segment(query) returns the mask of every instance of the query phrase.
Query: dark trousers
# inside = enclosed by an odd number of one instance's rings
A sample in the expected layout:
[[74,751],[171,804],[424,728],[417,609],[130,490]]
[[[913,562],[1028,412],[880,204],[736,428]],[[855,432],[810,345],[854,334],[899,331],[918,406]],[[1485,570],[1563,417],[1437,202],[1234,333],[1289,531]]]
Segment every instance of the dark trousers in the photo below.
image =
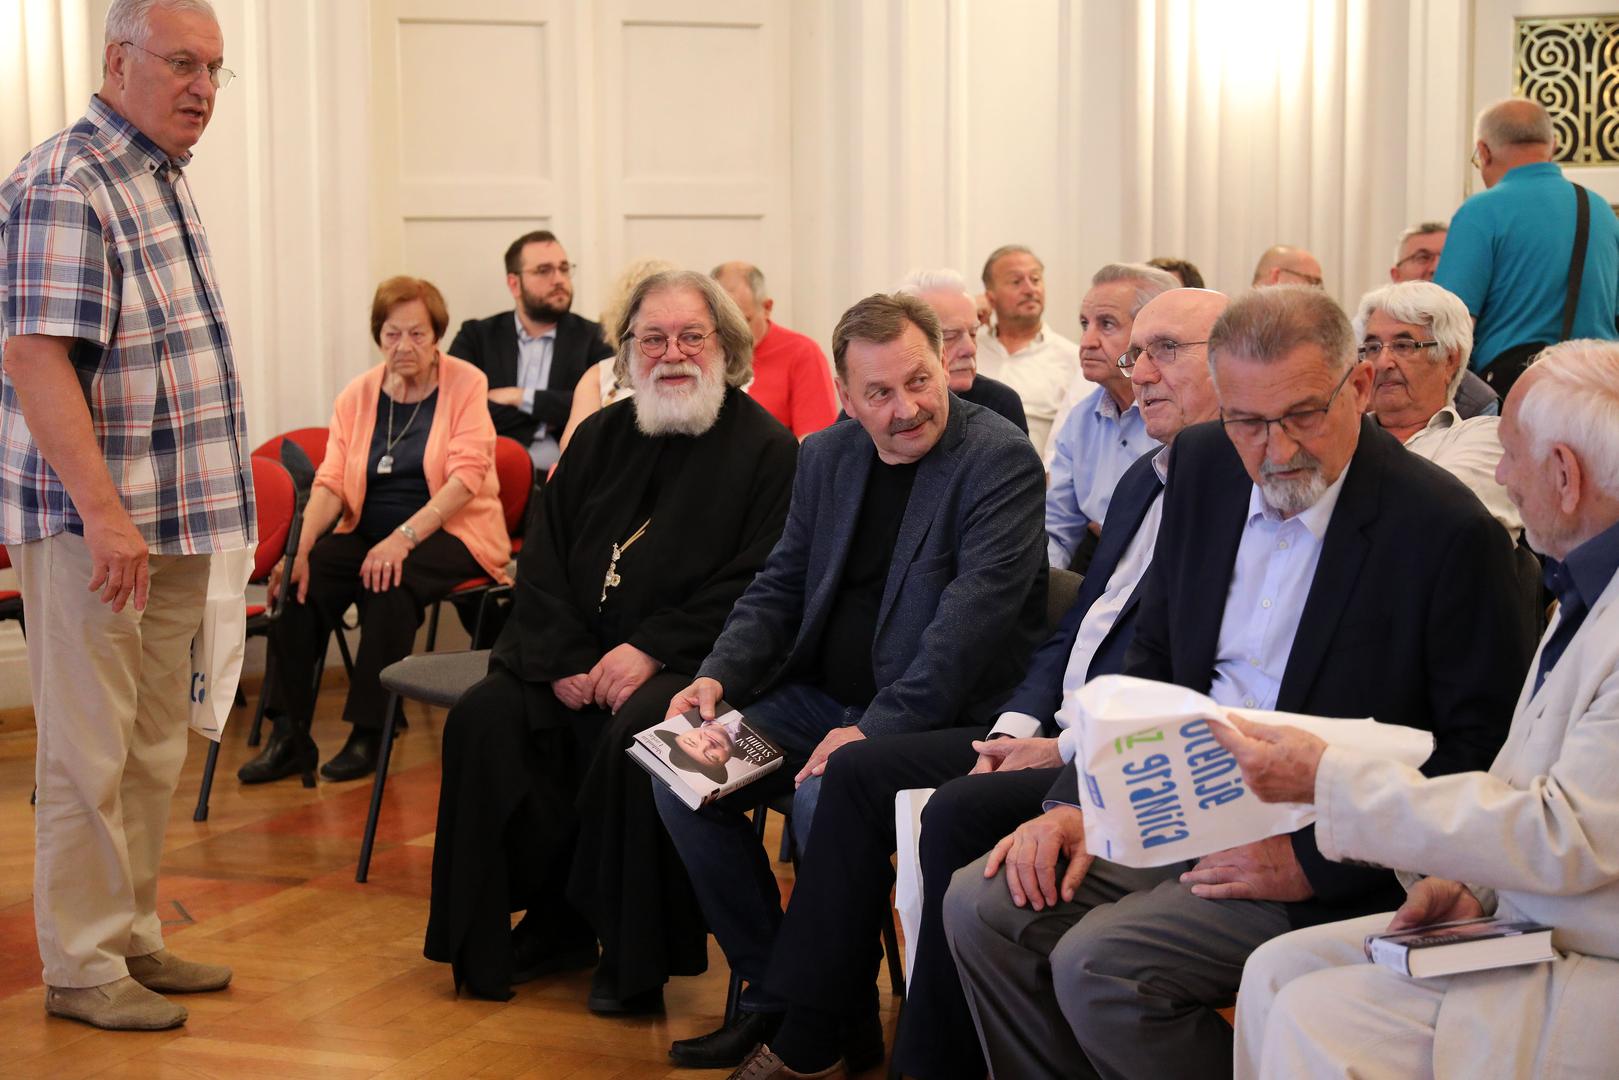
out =
[[441,529],[423,540],[404,561],[401,584],[377,594],[366,589],[359,576],[360,566],[373,543],[355,532],[328,534],[317,541],[310,551],[307,601],[300,604],[293,595],[270,626],[267,645],[275,654],[281,700],[293,722],[307,731],[313,714],[316,692],[313,673],[329,634],[351,604],[358,604],[360,636],[343,717],[358,729],[381,730],[389,697],[379,684],[381,669],[410,655],[427,607],[460,583],[485,573],[460,540]]
[[987,854],[999,840],[1042,812],[1042,804],[1060,769],[1037,769],[961,777],[940,786],[923,809],[919,852],[923,881],[923,908],[916,941],[907,944],[913,951],[912,975],[900,1016],[893,1057],[894,1065],[903,1074],[926,1080],[982,1080],[987,1068],[944,931],[942,903],[954,872]]
[[879,937],[883,919],[891,918],[889,899],[895,875],[890,859],[895,849],[895,794],[904,789],[932,787],[968,772],[977,758],[970,742],[985,735],[985,728],[975,727],[890,736],[852,743],[831,756],[823,778],[814,831],[801,856],[792,897],[776,938],[766,984],[791,1003],[833,1013],[869,1007],[882,954]]

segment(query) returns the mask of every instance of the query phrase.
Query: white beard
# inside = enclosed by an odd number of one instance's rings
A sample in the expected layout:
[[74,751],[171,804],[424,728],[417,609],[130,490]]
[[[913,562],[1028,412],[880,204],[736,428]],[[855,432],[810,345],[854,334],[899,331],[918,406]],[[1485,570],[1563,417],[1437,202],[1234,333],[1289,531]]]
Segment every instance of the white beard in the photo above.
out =
[[[660,364],[656,373],[643,376],[631,369],[631,382],[635,392],[631,400],[635,410],[637,428],[643,435],[656,436],[676,434],[694,436],[702,435],[714,425],[723,405],[726,388],[721,368],[717,365],[706,372],[697,364],[688,362],[677,364]],[[695,384],[684,390],[667,389],[657,373],[672,375],[690,375],[695,377]]]

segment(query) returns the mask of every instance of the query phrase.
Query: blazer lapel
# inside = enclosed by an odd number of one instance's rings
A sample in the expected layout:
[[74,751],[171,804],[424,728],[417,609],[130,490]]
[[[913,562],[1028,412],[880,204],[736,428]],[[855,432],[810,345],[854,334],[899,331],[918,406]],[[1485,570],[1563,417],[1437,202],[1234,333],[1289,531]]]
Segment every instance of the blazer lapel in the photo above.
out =
[[1278,692],[1278,710],[1304,712],[1306,696],[1322,664],[1371,546],[1367,531],[1377,516],[1382,473],[1389,460],[1380,439],[1393,439],[1363,420],[1360,440],[1322,544],[1321,553]]
[[876,623],[876,633],[880,634],[906,575],[931,527],[960,462],[959,448],[965,437],[964,405],[959,400],[953,401],[945,430],[935,448],[923,458],[916,474],[891,559]]
[[810,635],[818,635],[820,623],[828,611],[841,579],[858,520],[863,498],[875,457],[875,451],[862,430],[858,452],[841,456],[832,472],[830,497],[825,501],[831,510],[831,534],[824,562],[818,567],[812,553],[808,570],[813,580],[813,590],[805,606],[800,641],[811,640]]
[[517,385],[518,365],[518,343],[515,317],[514,313],[510,318],[504,316],[498,317],[494,329],[494,347],[491,358],[490,385],[496,387],[513,386]]
[[1236,453],[1222,434],[1225,473],[1217,487],[1202,501],[1204,512],[1199,543],[1204,571],[1188,575],[1193,591],[1184,593],[1185,625],[1182,636],[1188,643],[1182,655],[1171,658],[1179,678],[1192,679],[1185,685],[1203,692],[1210,686],[1227,598],[1246,521],[1252,483]]

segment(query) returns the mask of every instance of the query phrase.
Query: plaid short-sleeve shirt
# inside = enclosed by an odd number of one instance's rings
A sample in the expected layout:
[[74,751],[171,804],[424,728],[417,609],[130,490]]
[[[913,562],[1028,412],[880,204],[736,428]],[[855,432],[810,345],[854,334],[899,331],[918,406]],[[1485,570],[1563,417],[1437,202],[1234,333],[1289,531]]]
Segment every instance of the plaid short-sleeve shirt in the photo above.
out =
[[[245,419],[229,336],[204,231],[181,170],[190,157],[173,160],[100,99],[94,96],[84,118],[31,151],[0,185],[0,345],[12,336],[38,334],[76,338],[69,352],[88,404],[96,439],[124,505],[154,554],[199,554],[253,545],[256,531]],[[60,480],[39,451],[9,379],[0,374],[0,544],[31,541],[84,526]]]

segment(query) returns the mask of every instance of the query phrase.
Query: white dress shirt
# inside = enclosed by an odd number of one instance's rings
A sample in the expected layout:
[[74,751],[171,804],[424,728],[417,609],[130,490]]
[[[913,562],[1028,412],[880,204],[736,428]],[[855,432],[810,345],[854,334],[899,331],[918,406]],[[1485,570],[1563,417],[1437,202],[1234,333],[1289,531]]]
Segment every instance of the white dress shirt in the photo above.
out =
[[1425,427],[1408,438],[1404,444],[1407,449],[1448,471],[1474,492],[1494,518],[1507,530],[1510,537],[1516,542],[1522,527],[1521,516],[1504,487],[1495,481],[1496,466],[1503,453],[1498,432],[1500,416],[1479,416],[1464,420],[1452,404],[1448,404],[1433,416]]
[[1041,330],[1031,342],[1010,355],[990,327],[981,327],[977,335],[977,366],[981,374],[1007,384],[1019,395],[1024,407],[1031,440],[1037,450],[1044,450],[1066,390],[1078,369],[1078,346],[1042,324]]

